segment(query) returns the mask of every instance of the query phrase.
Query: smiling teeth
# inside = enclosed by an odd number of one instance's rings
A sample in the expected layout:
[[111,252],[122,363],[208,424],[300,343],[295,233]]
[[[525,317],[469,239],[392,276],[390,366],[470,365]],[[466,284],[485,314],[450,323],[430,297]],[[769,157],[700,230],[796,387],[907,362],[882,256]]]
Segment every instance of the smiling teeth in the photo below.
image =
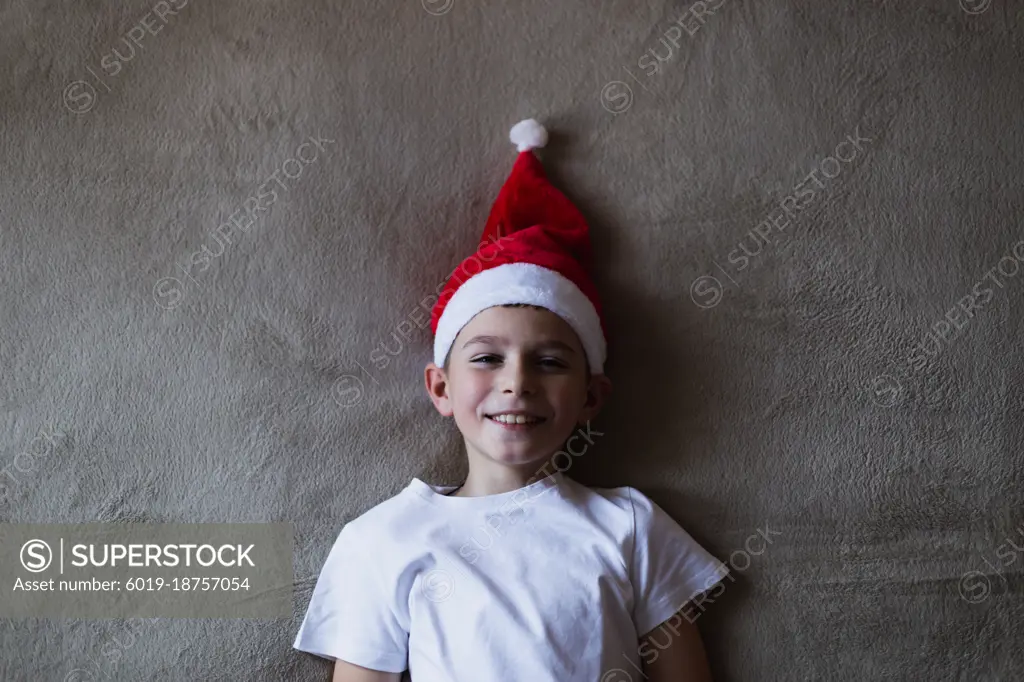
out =
[[542,420],[535,417],[528,417],[524,415],[495,415],[490,418],[501,423],[514,424],[536,423]]

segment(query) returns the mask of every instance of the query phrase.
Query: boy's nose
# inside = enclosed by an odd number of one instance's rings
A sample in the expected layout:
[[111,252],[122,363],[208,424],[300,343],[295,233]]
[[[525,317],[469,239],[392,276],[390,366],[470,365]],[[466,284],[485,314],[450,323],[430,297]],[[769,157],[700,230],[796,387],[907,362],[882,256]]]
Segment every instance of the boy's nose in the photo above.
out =
[[533,371],[526,362],[515,360],[507,360],[501,380],[503,392],[518,395],[528,393],[532,393],[535,389],[535,379]]

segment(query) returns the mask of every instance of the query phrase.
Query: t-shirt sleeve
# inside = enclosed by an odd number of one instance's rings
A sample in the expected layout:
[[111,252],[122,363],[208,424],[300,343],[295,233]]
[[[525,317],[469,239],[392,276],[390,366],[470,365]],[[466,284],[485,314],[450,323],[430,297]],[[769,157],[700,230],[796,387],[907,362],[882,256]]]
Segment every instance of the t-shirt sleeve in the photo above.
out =
[[304,618],[296,637],[293,648],[333,660],[340,659],[363,667],[386,672],[402,672],[407,668],[408,652],[408,634],[396,616],[396,593],[385,585],[380,566],[371,561],[351,525],[345,525],[331,549],[319,576]]
[[634,622],[638,636],[644,636],[681,609],[689,600],[712,587],[728,574],[728,568],[704,549],[660,507],[644,494],[633,488],[628,488],[633,512],[633,539],[630,572],[634,593]]

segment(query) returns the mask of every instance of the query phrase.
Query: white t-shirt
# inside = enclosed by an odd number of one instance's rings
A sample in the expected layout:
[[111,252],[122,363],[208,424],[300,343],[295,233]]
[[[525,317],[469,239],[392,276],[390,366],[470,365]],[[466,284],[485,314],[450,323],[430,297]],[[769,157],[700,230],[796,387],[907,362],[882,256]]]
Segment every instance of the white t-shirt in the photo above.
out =
[[632,675],[642,669],[637,640],[668,619],[689,600],[724,578],[728,571],[650,499],[632,487],[589,488],[557,472],[517,490],[501,494],[465,498],[444,496],[458,486],[432,486],[415,477],[404,490],[344,525],[326,560],[293,646],[299,650],[377,670],[399,672],[409,669],[412,682],[593,682],[616,677],[615,668]]

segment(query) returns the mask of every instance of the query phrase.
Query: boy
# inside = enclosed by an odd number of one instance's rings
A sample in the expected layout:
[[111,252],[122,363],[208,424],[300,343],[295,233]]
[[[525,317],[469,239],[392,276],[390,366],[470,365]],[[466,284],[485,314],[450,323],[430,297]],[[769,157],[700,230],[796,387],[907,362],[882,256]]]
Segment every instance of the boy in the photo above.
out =
[[597,293],[588,275],[590,248],[588,225],[568,199],[549,184],[532,149],[546,144],[547,132],[532,118],[513,127],[510,137],[521,152],[491,211],[470,275],[467,259],[446,284],[433,309],[434,357],[425,370],[426,389],[440,415],[453,417],[464,439],[470,469],[462,486],[435,486],[415,478],[404,490],[344,525],[327,558],[293,647],[335,661],[334,682],[397,682],[406,669],[414,682],[667,682],[711,680],[696,625],[683,615],[689,601],[721,580],[728,572],[650,499],[632,487],[588,488],[562,474],[593,436],[589,427],[612,388],[604,373],[605,337]]

